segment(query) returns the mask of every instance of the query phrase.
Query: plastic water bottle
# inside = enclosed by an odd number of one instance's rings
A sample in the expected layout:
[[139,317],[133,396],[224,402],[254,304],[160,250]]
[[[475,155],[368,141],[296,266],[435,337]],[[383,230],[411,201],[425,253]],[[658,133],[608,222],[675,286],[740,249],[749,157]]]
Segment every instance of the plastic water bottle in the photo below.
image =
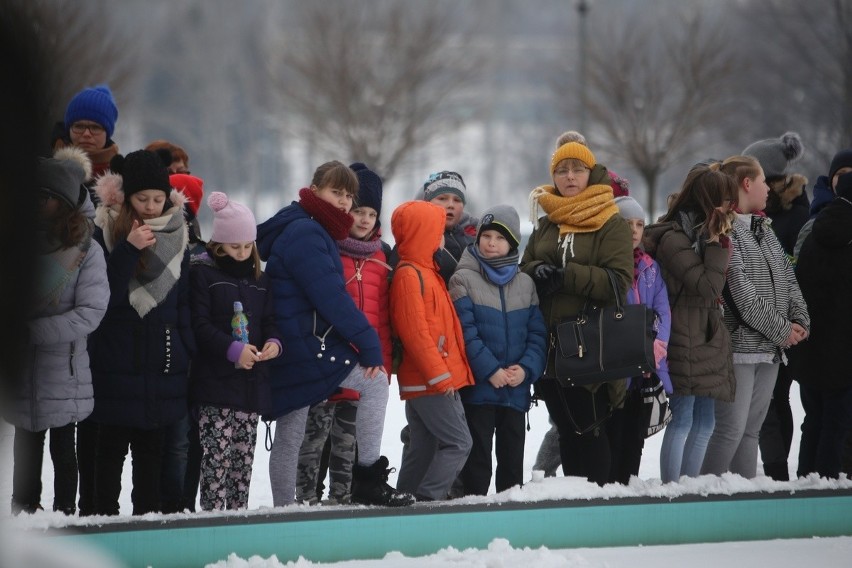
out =
[[[242,303],[239,301],[235,301],[233,305],[234,311],[234,315],[231,321],[232,337],[244,344],[249,344],[248,321],[247,317],[244,313]],[[236,362],[235,367],[240,366]]]

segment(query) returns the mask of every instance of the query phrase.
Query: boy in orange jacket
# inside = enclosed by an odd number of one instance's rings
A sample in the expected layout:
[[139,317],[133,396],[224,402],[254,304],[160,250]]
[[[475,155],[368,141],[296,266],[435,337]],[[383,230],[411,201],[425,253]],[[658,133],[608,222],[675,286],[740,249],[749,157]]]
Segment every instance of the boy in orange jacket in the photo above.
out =
[[403,454],[397,482],[398,490],[414,494],[418,501],[446,500],[451,486],[466,462],[472,443],[458,389],[475,383],[466,358],[462,329],[445,284],[432,255],[442,244],[446,215],[444,209],[425,201],[412,201],[401,204],[393,213],[391,223],[400,258],[390,288],[391,325],[403,344],[403,358],[397,375],[401,399],[406,402],[405,408],[411,439]]

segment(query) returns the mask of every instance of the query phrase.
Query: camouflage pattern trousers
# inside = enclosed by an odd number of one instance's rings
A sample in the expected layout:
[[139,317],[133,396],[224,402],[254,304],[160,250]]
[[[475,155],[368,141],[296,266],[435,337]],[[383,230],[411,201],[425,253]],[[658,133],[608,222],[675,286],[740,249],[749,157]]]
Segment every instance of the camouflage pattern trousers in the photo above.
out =
[[199,424],[199,434],[202,451],[200,485],[200,505],[203,510],[247,509],[259,414],[203,405],[200,409]]
[[353,464],[356,458],[356,422],[358,403],[353,401],[344,401],[332,402],[324,401],[311,407],[308,414],[303,442],[300,449],[297,469],[296,502],[316,504],[322,499],[321,490],[318,486],[323,451],[330,434],[330,452],[328,460],[329,494],[330,501],[341,504],[350,502]]

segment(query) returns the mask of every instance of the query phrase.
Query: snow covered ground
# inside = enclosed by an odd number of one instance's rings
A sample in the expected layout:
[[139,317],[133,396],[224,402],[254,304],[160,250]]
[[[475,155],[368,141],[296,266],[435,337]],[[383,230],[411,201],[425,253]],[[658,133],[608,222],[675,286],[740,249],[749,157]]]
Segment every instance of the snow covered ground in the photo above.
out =
[[[422,558],[407,558],[398,553],[390,553],[382,560],[341,562],[331,565],[342,567],[435,566],[472,567],[534,566],[541,567],[622,567],[641,568],[662,565],[716,568],[720,565],[753,566],[766,563],[774,568],[797,567],[810,563],[822,567],[848,566],[852,557],[852,537],[837,538],[619,548],[558,550],[514,548],[507,540],[495,539],[486,550],[457,550],[450,548]],[[662,484],[659,478],[659,450],[663,435],[659,434],[647,440],[640,476],[628,486],[607,486],[602,488],[575,478],[547,479],[484,498],[468,498],[465,502],[502,501],[533,501],[564,498],[579,499],[633,496],[659,496],[672,497],[685,494],[727,494],[758,491],[772,492],[821,488],[852,488],[852,480],[828,482],[813,477],[788,483],[780,483],[761,477],[750,481],[731,475],[684,480],[681,484]],[[268,453],[263,447],[265,428],[260,426],[250,501],[250,509],[272,507],[272,501],[268,478]],[[383,451],[394,465],[399,465],[401,450],[399,431],[405,423],[403,405],[395,395],[394,385],[387,417]],[[542,437],[549,427],[545,407],[533,408],[529,415],[530,429],[527,436],[525,464],[531,478],[532,465]],[[0,504],[8,503],[11,495],[12,430],[4,425],[0,430],[0,459],[4,465],[0,488]],[[284,564],[275,558],[240,558],[233,556],[212,565],[218,568],[276,568],[282,566],[319,566],[306,560]],[[67,523],[68,519],[52,512],[15,518],[0,517],[12,529],[40,528]],[[2,547],[11,555],[28,550],[47,555],[52,552],[43,540],[34,546],[29,539],[15,537],[10,546]],[[53,497],[51,462],[46,454],[43,472],[44,487],[42,501],[49,509]],[[125,468],[121,505],[122,515],[130,515],[130,467],[128,459]],[[795,384],[791,395],[796,425],[800,424],[803,416]],[[791,473],[796,471],[799,433],[797,427],[790,459]],[[1,566],[25,565],[16,560]],[[85,519],[72,519],[71,524],[86,523]],[[83,565],[94,566],[93,560],[87,559]],[[68,555],[60,553],[60,557],[68,562]]]

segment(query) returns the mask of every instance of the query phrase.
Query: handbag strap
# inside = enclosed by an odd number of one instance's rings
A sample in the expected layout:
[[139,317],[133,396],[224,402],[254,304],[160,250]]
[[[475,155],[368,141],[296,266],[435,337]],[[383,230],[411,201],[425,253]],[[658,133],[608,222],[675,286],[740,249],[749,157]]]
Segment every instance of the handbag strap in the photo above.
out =
[[[607,275],[609,282],[614,294],[617,314],[623,314],[624,308],[620,294],[620,289],[618,285],[617,279],[613,270],[609,268],[603,268]],[[585,315],[589,313],[590,307],[593,303],[589,297],[587,296],[580,315]]]
[[[557,388],[559,395],[567,416],[575,430],[575,434],[579,436],[598,428],[611,417],[615,410],[626,398],[627,394],[626,392],[618,402],[614,404],[610,404],[610,410],[602,417],[593,422],[591,425],[581,430],[574,419],[569,409],[566,398],[565,399],[564,389],[561,385],[557,385]],[[596,396],[596,392],[591,392],[592,398],[592,403],[594,406],[594,397]],[[572,387],[575,388],[584,388],[582,387]]]

